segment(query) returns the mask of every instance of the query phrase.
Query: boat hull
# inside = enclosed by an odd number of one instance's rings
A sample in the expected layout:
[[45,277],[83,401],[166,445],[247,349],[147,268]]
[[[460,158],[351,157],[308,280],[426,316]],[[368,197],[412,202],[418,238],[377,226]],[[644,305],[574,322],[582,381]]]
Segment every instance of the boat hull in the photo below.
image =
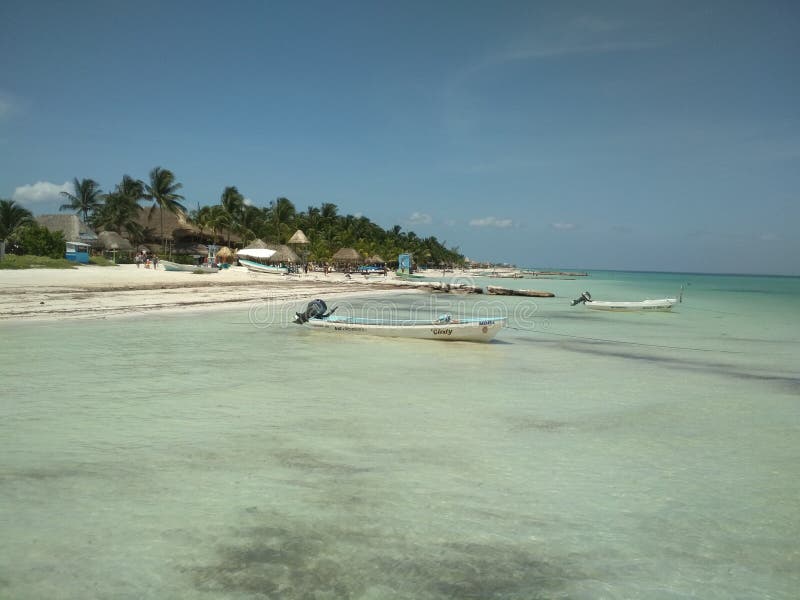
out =
[[585,306],[589,309],[593,310],[617,312],[663,312],[670,311],[678,300],[671,298],[664,298],[666,299],[647,300],[636,302],[586,301]]
[[515,289],[496,286],[487,286],[487,290],[488,294],[497,295],[519,296],[530,297],[554,297],[555,293],[544,291],[522,289]]
[[446,341],[490,342],[505,324],[505,319],[493,319],[473,320],[464,322],[452,321],[445,323],[433,323],[435,322],[405,324],[401,322],[391,323],[373,323],[340,319],[321,318],[308,320],[307,325],[313,329],[321,330],[343,335],[365,335],[413,339],[422,339]]
[[165,271],[186,272],[193,272],[197,270],[202,270],[210,273],[219,271],[215,268],[212,268],[195,265],[191,265],[176,263],[169,261],[161,260],[159,263]]
[[239,262],[251,272],[265,274],[284,275],[288,274],[288,268],[284,267],[270,265],[266,265],[257,262],[239,258]]

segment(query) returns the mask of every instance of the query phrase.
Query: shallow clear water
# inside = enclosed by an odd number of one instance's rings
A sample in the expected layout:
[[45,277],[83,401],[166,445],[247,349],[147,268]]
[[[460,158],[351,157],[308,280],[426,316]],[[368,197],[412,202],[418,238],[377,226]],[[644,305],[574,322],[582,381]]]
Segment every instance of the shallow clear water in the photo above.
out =
[[[267,305],[202,315],[149,314],[107,320],[0,326],[0,537],[0,597],[17,598],[684,598],[795,598],[800,585],[800,446],[800,327],[796,307],[800,279],[602,272],[580,280],[482,280],[478,283],[555,291],[553,299],[435,295],[330,302],[342,313],[452,314],[508,314],[511,324],[492,344],[445,343],[338,336],[287,325],[285,315]],[[676,295],[683,284],[685,300],[669,314],[596,313],[568,303],[587,288],[596,299],[633,300]]]

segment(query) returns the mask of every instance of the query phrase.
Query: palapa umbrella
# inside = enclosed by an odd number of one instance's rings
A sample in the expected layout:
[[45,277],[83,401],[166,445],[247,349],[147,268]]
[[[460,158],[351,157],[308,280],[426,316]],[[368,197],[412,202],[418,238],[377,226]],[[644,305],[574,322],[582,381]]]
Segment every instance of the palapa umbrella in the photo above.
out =
[[267,259],[267,262],[272,263],[290,263],[295,264],[301,262],[298,256],[292,249],[285,245],[280,245],[275,253]]
[[386,261],[380,256],[376,254],[366,259],[365,262],[368,264],[384,264]]
[[311,243],[302,230],[298,229],[291,237],[286,244],[294,244],[303,245]]
[[352,264],[362,262],[362,257],[354,248],[342,248],[335,253],[332,258],[332,262],[342,264]]
[[132,245],[129,240],[122,237],[119,233],[112,231],[103,231],[98,234],[98,239],[104,250],[113,250],[127,252],[133,249]]
[[234,256],[234,251],[230,248],[226,246],[222,246],[217,252],[215,256],[217,263],[232,263]]
[[276,246],[265,243],[262,239],[257,239],[241,250],[262,249],[270,249],[274,250]]

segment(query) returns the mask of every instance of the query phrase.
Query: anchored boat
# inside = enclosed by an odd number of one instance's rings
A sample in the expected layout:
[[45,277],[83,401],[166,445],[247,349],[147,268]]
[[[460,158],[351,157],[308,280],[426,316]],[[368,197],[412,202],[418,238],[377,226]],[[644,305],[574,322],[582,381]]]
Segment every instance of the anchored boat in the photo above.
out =
[[670,311],[677,302],[677,299],[673,298],[654,299],[652,300],[648,299],[640,301],[597,301],[593,300],[589,292],[583,292],[580,297],[571,302],[572,306],[582,303],[589,309],[596,310],[622,312],[647,311]]
[[325,302],[318,299],[309,303],[304,313],[296,313],[295,323],[304,324],[314,329],[319,329],[341,334],[358,334],[391,337],[453,341],[489,342],[505,324],[505,318],[474,318],[458,319],[446,314],[432,320],[412,320],[368,319],[333,315],[335,308],[328,313]]

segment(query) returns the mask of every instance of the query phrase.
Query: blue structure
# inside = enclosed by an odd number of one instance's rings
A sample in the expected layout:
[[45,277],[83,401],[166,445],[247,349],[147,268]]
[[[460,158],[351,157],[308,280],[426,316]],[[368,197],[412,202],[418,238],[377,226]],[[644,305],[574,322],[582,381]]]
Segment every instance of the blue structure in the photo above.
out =
[[410,275],[412,272],[412,254],[400,254],[398,257],[398,269],[397,274],[403,274]]
[[82,264],[89,264],[89,254],[90,244],[79,242],[66,242],[66,246],[65,259]]

